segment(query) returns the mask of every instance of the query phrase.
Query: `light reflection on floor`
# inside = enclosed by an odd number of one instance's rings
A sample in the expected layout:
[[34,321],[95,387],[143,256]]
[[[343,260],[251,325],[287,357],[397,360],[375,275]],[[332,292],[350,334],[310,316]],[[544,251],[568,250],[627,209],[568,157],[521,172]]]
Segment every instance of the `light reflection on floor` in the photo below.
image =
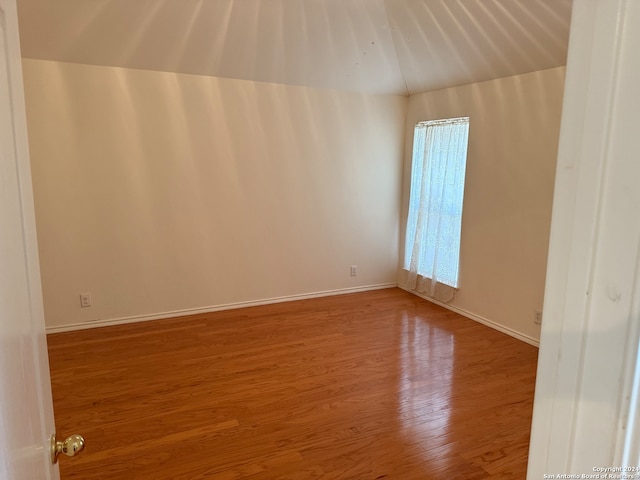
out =
[[398,387],[398,419],[409,438],[420,438],[426,455],[431,463],[440,468],[448,468],[451,458],[449,454],[452,445],[445,439],[448,432],[452,407],[452,388],[454,364],[455,339],[452,333],[438,326],[433,325],[418,316],[411,316],[405,312],[400,323],[399,341],[400,349],[400,381]]

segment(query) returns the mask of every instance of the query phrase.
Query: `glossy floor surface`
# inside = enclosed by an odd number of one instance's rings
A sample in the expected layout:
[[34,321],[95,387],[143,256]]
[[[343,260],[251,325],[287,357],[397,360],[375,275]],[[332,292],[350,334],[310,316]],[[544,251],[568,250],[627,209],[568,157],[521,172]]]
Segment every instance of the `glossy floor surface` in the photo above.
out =
[[422,479],[525,479],[530,429],[537,349],[395,288],[376,291],[241,309],[187,317],[50,335],[49,348],[58,436],[81,432],[87,440],[86,451],[76,458],[60,458],[62,479],[110,480],[293,479]]

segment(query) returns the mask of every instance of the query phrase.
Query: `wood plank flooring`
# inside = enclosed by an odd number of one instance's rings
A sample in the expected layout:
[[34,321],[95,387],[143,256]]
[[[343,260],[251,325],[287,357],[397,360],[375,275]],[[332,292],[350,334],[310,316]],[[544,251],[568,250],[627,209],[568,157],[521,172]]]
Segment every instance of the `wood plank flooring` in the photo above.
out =
[[88,445],[80,457],[60,459],[62,479],[111,480],[223,480],[398,479],[402,480],[501,479],[516,480],[525,478],[537,354],[537,349],[395,288],[376,291],[241,309],[180,318],[50,335],[48,339],[58,436],[82,433]]

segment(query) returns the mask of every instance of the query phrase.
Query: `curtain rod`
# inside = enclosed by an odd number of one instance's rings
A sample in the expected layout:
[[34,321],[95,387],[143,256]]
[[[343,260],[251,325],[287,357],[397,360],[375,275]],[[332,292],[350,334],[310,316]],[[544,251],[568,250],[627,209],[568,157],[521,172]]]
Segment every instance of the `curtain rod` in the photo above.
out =
[[415,127],[424,126],[442,125],[447,124],[469,123],[469,117],[457,117],[459,118],[443,119],[433,120],[418,122]]

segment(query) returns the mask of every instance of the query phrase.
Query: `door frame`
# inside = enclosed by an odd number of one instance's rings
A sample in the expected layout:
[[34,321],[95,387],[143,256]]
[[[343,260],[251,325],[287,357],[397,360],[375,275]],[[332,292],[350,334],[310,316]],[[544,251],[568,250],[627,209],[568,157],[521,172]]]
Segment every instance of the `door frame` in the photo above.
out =
[[570,474],[598,474],[597,468],[637,466],[639,435],[634,423],[638,389],[635,379],[640,335],[640,188],[639,133],[633,130],[640,107],[640,59],[636,50],[640,44],[640,2],[636,0],[574,0],[554,198],[541,338],[529,458],[528,479],[554,478],[543,475]]

